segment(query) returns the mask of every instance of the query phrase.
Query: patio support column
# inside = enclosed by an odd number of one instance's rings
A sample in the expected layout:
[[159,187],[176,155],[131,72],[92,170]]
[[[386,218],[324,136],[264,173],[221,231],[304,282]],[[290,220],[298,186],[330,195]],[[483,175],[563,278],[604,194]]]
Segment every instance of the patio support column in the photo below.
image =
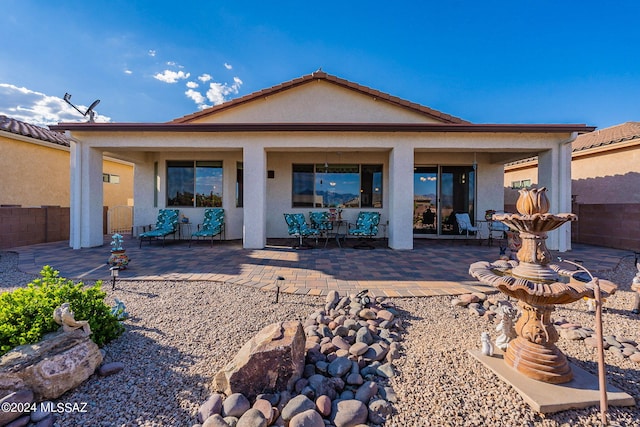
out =
[[[70,138],[70,225],[70,237],[69,246],[74,249],[81,249],[81,238],[80,227],[82,202],[81,193],[81,152],[82,146]],[[71,138],[70,132],[67,132],[67,137]]]
[[[550,201],[550,213],[571,213],[571,155],[572,149],[571,142],[576,138],[574,134],[570,139],[561,143],[556,147],[551,150],[538,154],[538,178],[539,186],[543,186],[549,189],[547,193]],[[571,249],[571,223],[566,223],[558,229],[549,233],[547,241],[547,248],[564,252]]]
[[94,247],[103,245],[103,207],[102,152],[72,140],[70,146],[70,247],[77,249],[85,247]]
[[252,145],[243,147],[244,198],[243,201],[243,247],[246,249],[263,249],[266,245],[266,178],[267,174],[266,167],[266,153],[263,146],[258,146]]
[[389,157],[389,210],[388,227],[389,247],[393,249],[405,250],[409,250],[413,249],[413,227],[412,223],[413,211],[413,197],[414,193],[413,184],[414,154],[414,148],[410,145],[402,144],[393,148]]

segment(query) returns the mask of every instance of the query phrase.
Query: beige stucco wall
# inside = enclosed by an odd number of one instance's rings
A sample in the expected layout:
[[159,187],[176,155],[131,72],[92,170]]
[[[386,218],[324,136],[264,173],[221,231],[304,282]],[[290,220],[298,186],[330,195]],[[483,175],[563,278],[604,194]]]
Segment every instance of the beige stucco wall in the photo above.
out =
[[[573,152],[571,164],[572,193],[577,203],[591,204],[640,203],[640,191],[634,191],[640,187],[640,144],[617,144],[613,146],[605,146],[594,150]],[[515,181],[530,179],[533,186],[538,184],[537,161],[533,161],[521,166],[507,168],[504,175],[505,197],[505,204],[515,204],[518,196],[517,190],[510,189],[511,183]]]
[[0,204],[14,204],[26,207],[49,205],[69,206],[69,176],[69,150],[55,148],[51,144],[47,146],[18,140],[0,136],[0,175],[2,179],[2,184],[0,188]]
[[595,152],[590,155],[574,156],[572,162],[572,194],[575,195],[577,203],[590,204],[635,203],[640,203],[640,152],[640,145],[636,145],[608,151]]
[[[0,204],[7,205],[19,205],[26,207],[51,205],[70,207],[70,152],[69,148],[28,138],[18,137],[14,138],[0,135],[0,175],[2,182],[0,189]],[[102,172],[119,175],[121,184],[104,184],[104,206],[111,206],[133,204],[133,165],[105,160]]]
[[408,109],[401,108],[386,101],[378,100],[374,97],[360,92],[350,91],[325,81],[320,80],[298,87],[294,90],[279,92],[243,105],[202,118],[193,122],[226,123],[274,123],[309,122],[320,123],[324,122],[337,123],[438,123],[438,121]]

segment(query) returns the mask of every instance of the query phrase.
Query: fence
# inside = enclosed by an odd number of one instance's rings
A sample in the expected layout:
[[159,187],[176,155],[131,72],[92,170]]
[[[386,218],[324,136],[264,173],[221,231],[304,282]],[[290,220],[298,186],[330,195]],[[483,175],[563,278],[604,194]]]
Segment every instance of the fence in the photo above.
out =
[[[12,206],[0,206],[0,250],[20,246],[59,241],[69,240],[70,218],[70,208],[57,206],[28,207]],[[107,207],[103,208],[103,224],[106,224]],[[105,226],[103,232],[107,231]]]

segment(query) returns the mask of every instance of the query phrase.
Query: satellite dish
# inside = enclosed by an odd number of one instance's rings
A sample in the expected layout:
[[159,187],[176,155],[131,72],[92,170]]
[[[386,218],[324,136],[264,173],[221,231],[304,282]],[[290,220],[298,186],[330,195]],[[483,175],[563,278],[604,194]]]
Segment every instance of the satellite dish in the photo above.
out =
[[89,117],[89,122],[92,123],[94,122],[95,116],[94,108],[100,103],[99,99],[94,101],[87,109],[84,113],[73,104],[70,101],[72,95],[66,92],[63,98],[63,99],[77,111],[81,114],[86,117],[88,113]]

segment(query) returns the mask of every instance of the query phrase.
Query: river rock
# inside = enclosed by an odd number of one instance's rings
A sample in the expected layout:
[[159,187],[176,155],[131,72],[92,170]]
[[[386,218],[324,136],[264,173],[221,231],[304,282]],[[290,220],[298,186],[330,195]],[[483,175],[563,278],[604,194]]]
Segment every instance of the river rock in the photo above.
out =
[[302,325],[299,321],[288,321],[269,325],[264,328],[241,348],[234,358],[227,366],[217,373],[214,379],[214,389],[227,395],[235,393],[241,393],[252,400],[257,394],[267,392],[277,392],[283,390],[292,390],[296,381],[302,376],[305,363],[305,338]]
[[360,424],[365,424],[368,417],[368,410],[364,403],[358,400],[353,399],[351,400],[335,401],[332,413],[331,420],[336,427],[354,427]]
[[259,409],[251,408],[244,413],[238,420],[236,427],[267,427],[268,422],[264,415]]
[[368,417],[369,421],[374,424],[383,424],[386,420],[387,417],[391,414],[392,410],[391,405],[386,401],[382,399],[373,399],[369,404],[368,409],[369,407]]
[[197,417],[199,422],[201,423],[208,419],[211,416],[215,414],[220,414],[223,404],[223,396],[219,394],[215,393],[210,396],[208,400],[203,403],[198,410],[198,414]]
[[326,395],[320,395],[316,400],[316,408],[317,410],[322,416],[327,417],[331,414],[332,400]]
[[311,409],[295,415],[289,422],[288,427],[325,427],[325,425],[322,417],[319,413],[312,409]]
[[202,427],[228,427],[229,425],[223,418],[220,414],[215,414],[206,419],[206,420],[202,425]]
[[378,390],[378,386],[375,382],[371,381],[367,381],[362,385],[358,388],[355,394],[355,400],[365,403],[365,404],[369,402],[371,398],[377,394]]
[[[32,403],[34,400],[34,394],[31,390],[23,389],[10,393],[2,398],[0,401],[0,406],[7,403],[11,404],[16,403]],[[21,417],[23,413],[15,412],[9,412],[4,410],[0,410],[0,425],[6,424]]]
[[342,377],[345,373],[349,372],[352,366],[351,362],[348,358],[344,357],[339,357],[329,364],[328,368],[328,372],[331,376],[336,377]]
[[223,403],[222,408],[222,415],[227,416],[241,417],[246,411],[250,409],[251,405],[247,397],[240,393],[233,393],[226,398]]
[[296,415],[305,411],[315,408],[315,404],[307,397],[302,395],[298,395],[290,400],[287,404],[282,410],[281,416],[285,422],[289,421]]

